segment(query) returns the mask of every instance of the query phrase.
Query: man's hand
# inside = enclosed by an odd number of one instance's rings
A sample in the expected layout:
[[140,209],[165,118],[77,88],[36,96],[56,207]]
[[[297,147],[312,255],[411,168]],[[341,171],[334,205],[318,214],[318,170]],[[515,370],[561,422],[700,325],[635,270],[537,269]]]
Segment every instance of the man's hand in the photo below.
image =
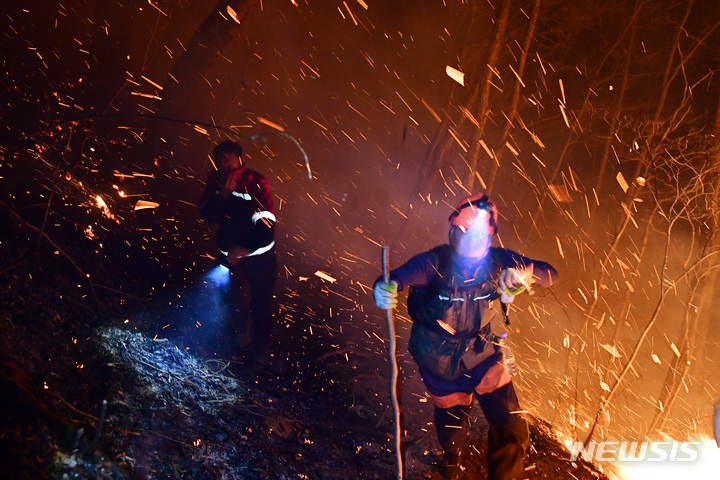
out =
[[385,310],[389,309],[393,309],[397,307],[398,299],[398,284],[394,281],[387,283],[380,281],[374,286],[374,299],[378,307]]
[[234,246],[229,250],[228,255],[228,262],[232,265],[237,265],[238,261],[242,258],[246,256],[250,253],[246,248],[239,246]]
[[502,270],[498,278],[499,291],[510,296],[514,296],[528,289],[535,282],[532,274],[533,270],[533,266],[531,264],[530,267],[525,269],[509,268]]
[[221,193],[221,194],[224,198],[228,198],[236,188],[237,184],[234,175],[231,174],[226,181],[223,189]]

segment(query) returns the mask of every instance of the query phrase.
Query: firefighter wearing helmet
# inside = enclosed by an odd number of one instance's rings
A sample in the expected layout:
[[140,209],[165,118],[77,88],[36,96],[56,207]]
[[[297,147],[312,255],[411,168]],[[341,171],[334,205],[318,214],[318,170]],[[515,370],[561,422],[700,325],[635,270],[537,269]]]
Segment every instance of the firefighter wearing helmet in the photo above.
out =
[[491,302],[502,297],[502,302],[511,302],[514,296],[529,288],[531,284],[549,288],[558,278],[557,271],[547,263],[525,257],[511,250],[492,246],[491,242],[498,229],[498,212],[496,206],[485,194],[473,194],[462,199],[449,217],[449,244],[439,246],[413,257],[401,266],[391,271],[389,284],[378,278],[374,286],[374,298],[378,308],[391,309],[397,306],[399,291],[409,288],[407,304],[413,323],[409,343],[409,349],[435,406],[434,422],[439,442],[445,451],[438,467],[443,478],[454,478],[459,473],[468,430],[468,415],[475,395],[490,426],[488,436],[488,464],[489,480],[523,479],[523,462],[529,441],[528,423],[519,412],[521,408],[510,376],[505,367],[498,342],[499,336],[506,327],[491,307]]

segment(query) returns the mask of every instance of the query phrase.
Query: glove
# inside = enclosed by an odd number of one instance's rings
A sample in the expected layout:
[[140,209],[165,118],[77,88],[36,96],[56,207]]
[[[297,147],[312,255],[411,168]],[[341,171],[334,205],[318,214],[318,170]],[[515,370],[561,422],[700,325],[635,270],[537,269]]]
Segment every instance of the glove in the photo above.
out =
[[532,276],[532,266],[526,271],[519,272],[516,268],[510,268],[502,270],[498,278],[498,293],[501,293],[501,302],[506,303],[512,303],[515,296],[529,289],[529,286],[534,283],[534,279]]
[[385,310],[389,309],[393,309],[397,307],[398,299],[397,300],[398,292],[398,284],[394,281],[390,281],[390,283],[386,283],[381,280],[374,285],[374,298],[376,305],[380,308]]

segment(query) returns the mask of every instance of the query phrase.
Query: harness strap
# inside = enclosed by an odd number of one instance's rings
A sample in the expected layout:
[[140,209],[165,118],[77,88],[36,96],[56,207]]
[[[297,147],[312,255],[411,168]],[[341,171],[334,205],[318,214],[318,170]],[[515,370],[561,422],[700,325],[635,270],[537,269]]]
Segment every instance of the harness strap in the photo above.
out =
[[473,338],[477,336],[481,333],[481,330],[474,331],[468,332],[459,332],[451,333],[442,327],[439,323],[435,322],[434,323],[428,322],[422,322],[422,326],[433,332],[450,338],[459,339],[466,339]]
[[[430,299],[437,299],[452,302],[459,302],[483,300],[491,302],[502,296],[495,290],[482,292],[480,287],[485,284],[472,287],[465,287],[460,289],[466,291],[470,289],[478,290],[477,294],[457,298],[450,293],[445,293],[445,285],[453,279],[447,277],[454,275],[452,261],[452,252],[449,245],[442,245],[429,251],[437,258],[436,275],[424,293],[420,293],[417,302],[412,302],[413,294],[412,289],[408,305],[411,316],[415,322],[432,332],[445,337],[456,339],[469,339],[480,336],[484,343],[493,340],[485,338],[490,332],[490,325],[488,324],[478,329],[470,331],[457,331],[449,325],[445,324],[442,320],[422,313],[422,309]],[[494,252],[490,251],[493,256],[491,265],[495,264]],[[418,305],[422,297],[422,304]]]

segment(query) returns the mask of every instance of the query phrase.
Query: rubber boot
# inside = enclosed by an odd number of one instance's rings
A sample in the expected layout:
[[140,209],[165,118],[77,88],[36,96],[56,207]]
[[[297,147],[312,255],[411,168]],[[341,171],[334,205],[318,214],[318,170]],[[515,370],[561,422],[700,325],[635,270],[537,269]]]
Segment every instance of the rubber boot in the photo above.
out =
[[521,414],[513,413],[521,410],[512,382],[489,393],[478,396],[479,403],[490,426],[488,436],[488,480],[515,480],[525,478],[523,465],[525,457],[525,452],[529,444],[529,436],[528,423]]
[[439,472],[444,479],[454,479],[460,471],[460,457],[466,441],[468,429],[468,415],[470,410],[470,406],[456,406],[446,409],[435,407],[434,420],[436,430],[439,442],[443,449],[444,453],[439,466]]

